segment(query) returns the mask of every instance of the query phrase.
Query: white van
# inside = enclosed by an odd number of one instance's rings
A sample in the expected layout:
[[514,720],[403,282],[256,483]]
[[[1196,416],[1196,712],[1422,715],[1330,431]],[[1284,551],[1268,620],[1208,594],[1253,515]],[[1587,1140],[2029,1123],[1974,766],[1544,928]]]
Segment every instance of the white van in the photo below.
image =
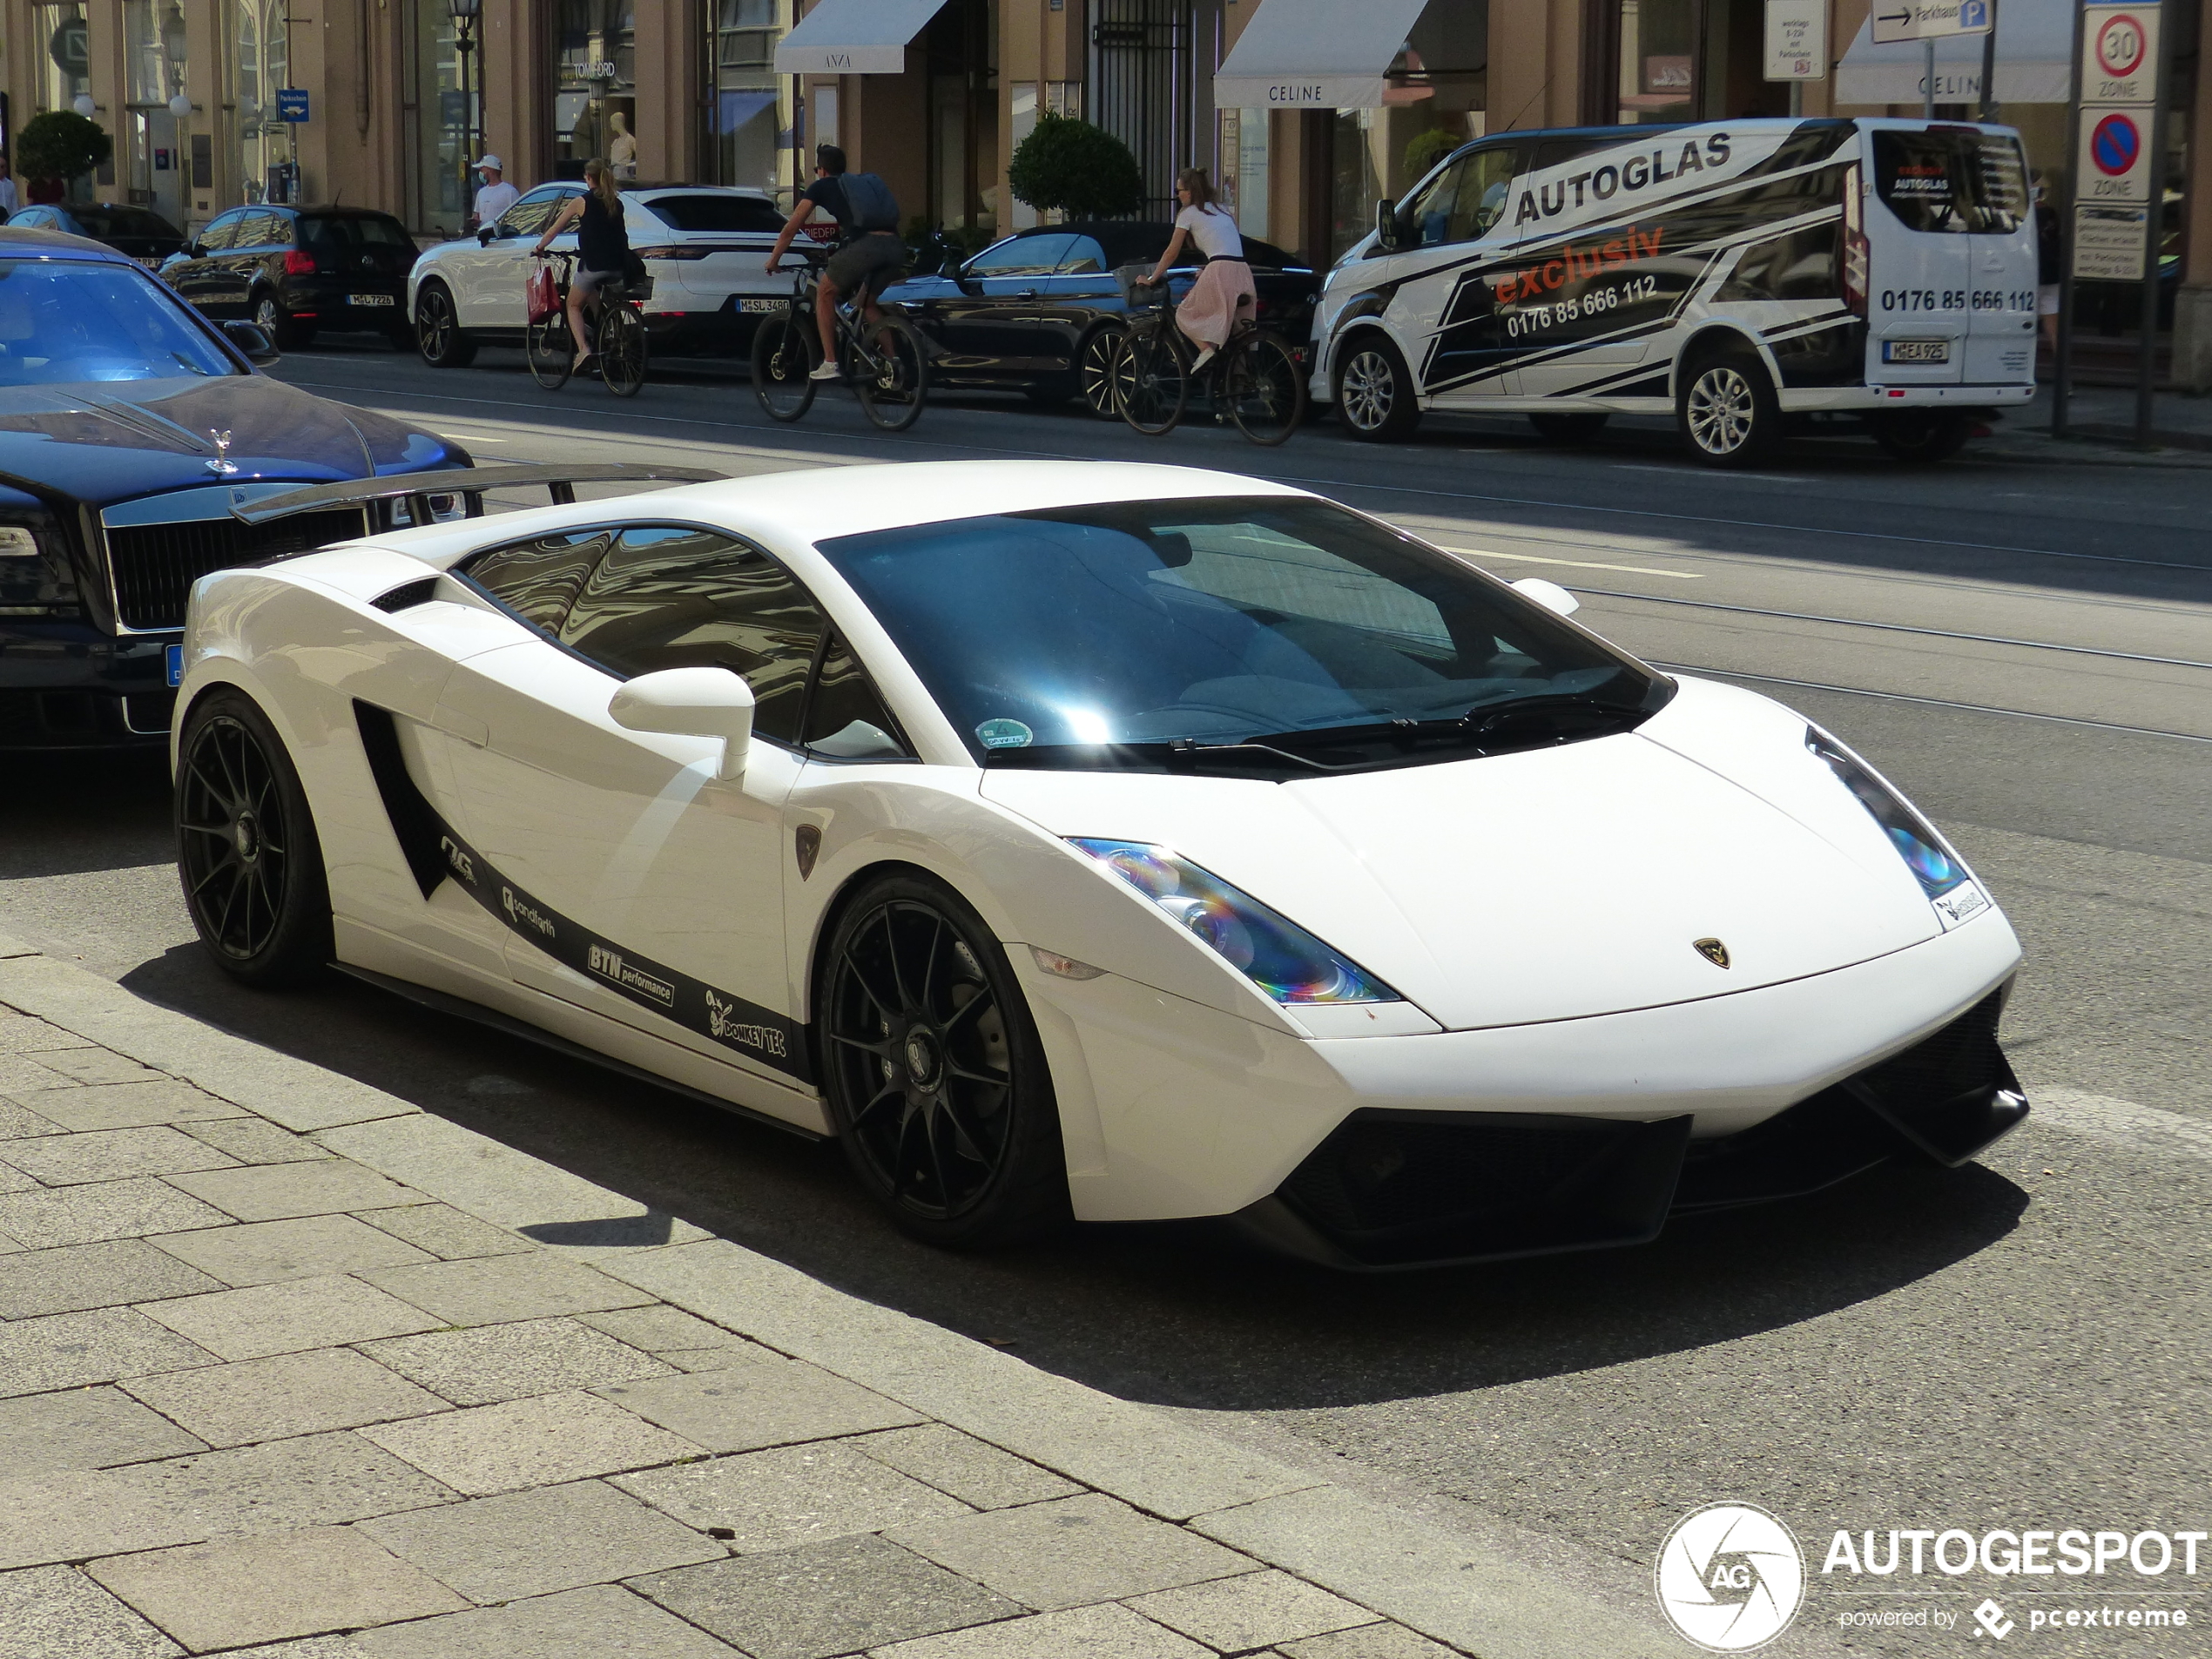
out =
[[1956,451],[1977,414],[2033,397],[2038,260],[2027,178],[2018,133],[2004,127],[1889,119],[1749,119],[1734,122],[1499,133],[1457,150],[1397,203],[1379,202],[1376,228],[1330,272],[1315,318],[1313,394],[1360,439],[1402,439],[1426,409],[1526,413],[1547,437],[1584,440],[1614,414],[1674,414],[1692,455],[1717,466],[1751,465],[1770,453],[1785,419],[1854,411],[1893,455],[1931,461]]

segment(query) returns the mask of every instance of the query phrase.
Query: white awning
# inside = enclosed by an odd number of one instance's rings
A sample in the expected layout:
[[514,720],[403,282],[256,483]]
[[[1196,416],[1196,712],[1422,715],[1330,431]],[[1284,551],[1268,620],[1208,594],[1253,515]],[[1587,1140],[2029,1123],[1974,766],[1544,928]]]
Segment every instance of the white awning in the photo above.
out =
[[904,72],[907,46],[939,11],[945,0],[819,0],[800,22],[785,36],[775,50],[774,68],[777,73],[852,74]]
[[1217,108],[1336,109],[1376,108],[1385,105],[1386,73],[1424,10],[1425,0],[1264,0],[1214,78],[1213,102]]
[[[2064,104],[2071,98],[2074,12],[2071,0],[1997,0],[1996,92],[2000,104]],[[1839,105],[1919,106],[1924,99],[1925,47],[1918,41],[1878,44],[1871,40],[1871,20],[1863,24],[1838,70],[1835,95]],[[1936,43],[1936,103],[1975,104],[1980,100],[1983,35],[1946,37]]]

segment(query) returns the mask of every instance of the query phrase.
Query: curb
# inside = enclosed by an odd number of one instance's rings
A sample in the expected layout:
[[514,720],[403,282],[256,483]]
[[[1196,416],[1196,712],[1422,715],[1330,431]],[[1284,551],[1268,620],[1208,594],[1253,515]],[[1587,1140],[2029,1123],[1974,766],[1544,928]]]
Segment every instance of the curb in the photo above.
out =
[[938,1420],[1341,1595],[1479,1659],[1680,1659],[1686,1648],[1649,1622],[1473,1544],[1440,1526],[1194,1426],[1166,1412],[1120,1399],[966,1337],[860,1298],[368,1086],[140,999],[122,987],[0,934],[0,1000],[311,1137],[327,1149],[468,1213],[586,1260],[600,1271],[779,1352],[829,1371]]

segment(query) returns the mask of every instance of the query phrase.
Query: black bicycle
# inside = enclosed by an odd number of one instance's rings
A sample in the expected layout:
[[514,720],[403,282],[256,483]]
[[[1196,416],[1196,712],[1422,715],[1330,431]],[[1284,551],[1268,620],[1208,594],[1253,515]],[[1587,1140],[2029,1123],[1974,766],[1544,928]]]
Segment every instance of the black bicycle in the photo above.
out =
[[[590,298],[597,307],[594,353],[602,381],[617,396],[634,396],[646,382],[648,359],[647,334],[639,312],[650,291],[642,293],[625,283],[608,282],[597,288]],[[575,368],[573,339],[565,313],[576,254],[555,252],[540,256],[561,261],[556,285],[561,304],[552,314],[528,326],[525,337],[526,356],[534,378],[547,389],[558,389],[569,381]]]
[[[876,426],[893,432],[907,428],[919,418],[927,399],[927,365],[920,335],[904,318],[887,312],[871,324],[864,316],[872,282],[835,308],[839,364],[844,382],[852,385],[867,415]],[[755,333],[752,351],[752,383],[763,409],[777,421],[797,421],[809,410],[819,384],[811,377],[822,355],[814,306],[820,269],[828,258],[826,249],[806,247],[789,250],[806,261],[794,279],[792,297],[785,314],[765,316]]]
[[1304,420],[1307,402],[1304,371],[1296,354],[1278,335],[1251,321],[1241,321],[1203,369],[1193,371],[1195,351],[1178,327],[1168,302],[1167,287],[1142,281],[1148,268],[1138,265],[1117,270],[1130,320],[1109,369],[1115,408],[1131,428],[1149,435],[1163,435],[1181,423],[1196,389],[1253,442],[1271,447],[1284,442]]

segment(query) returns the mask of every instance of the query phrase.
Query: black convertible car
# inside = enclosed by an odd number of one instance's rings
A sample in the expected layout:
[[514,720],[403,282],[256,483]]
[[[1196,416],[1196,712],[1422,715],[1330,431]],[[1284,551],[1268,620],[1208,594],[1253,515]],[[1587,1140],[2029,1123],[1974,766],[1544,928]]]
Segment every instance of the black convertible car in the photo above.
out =
[[[1124,306],[1114,272],[1121,265],[1157,262],[1174,233],[1167,221],[1075,222],[1022,231],[936,275],[917,276],[886,292],[934,347],[929,374],[934,385],[1021,390],[1040,403],[1058,403],[1079,395],[1096,414],[1111,416],[1104,371],[1124,323]],[[1278,333],[1304,361],[1321,276],[1279,248],[1247,236],[1244,247],[1255,279],[1260,322]],[[1196,265],[1170,273],[1170,293],[1178,300],[1196,275]]]
[[0,228],[0,748],[97,747],[165,740],[181,663],[179,642],[191,585],[208,571],[381,529],[381,503],[345,505],[248,526],[232,509],[301,486],[469,467],[467,452],[434,434],[314,396],[255,372],[275,351],[253,322],[211,323],[130,259],[93,242],[51,232]]

